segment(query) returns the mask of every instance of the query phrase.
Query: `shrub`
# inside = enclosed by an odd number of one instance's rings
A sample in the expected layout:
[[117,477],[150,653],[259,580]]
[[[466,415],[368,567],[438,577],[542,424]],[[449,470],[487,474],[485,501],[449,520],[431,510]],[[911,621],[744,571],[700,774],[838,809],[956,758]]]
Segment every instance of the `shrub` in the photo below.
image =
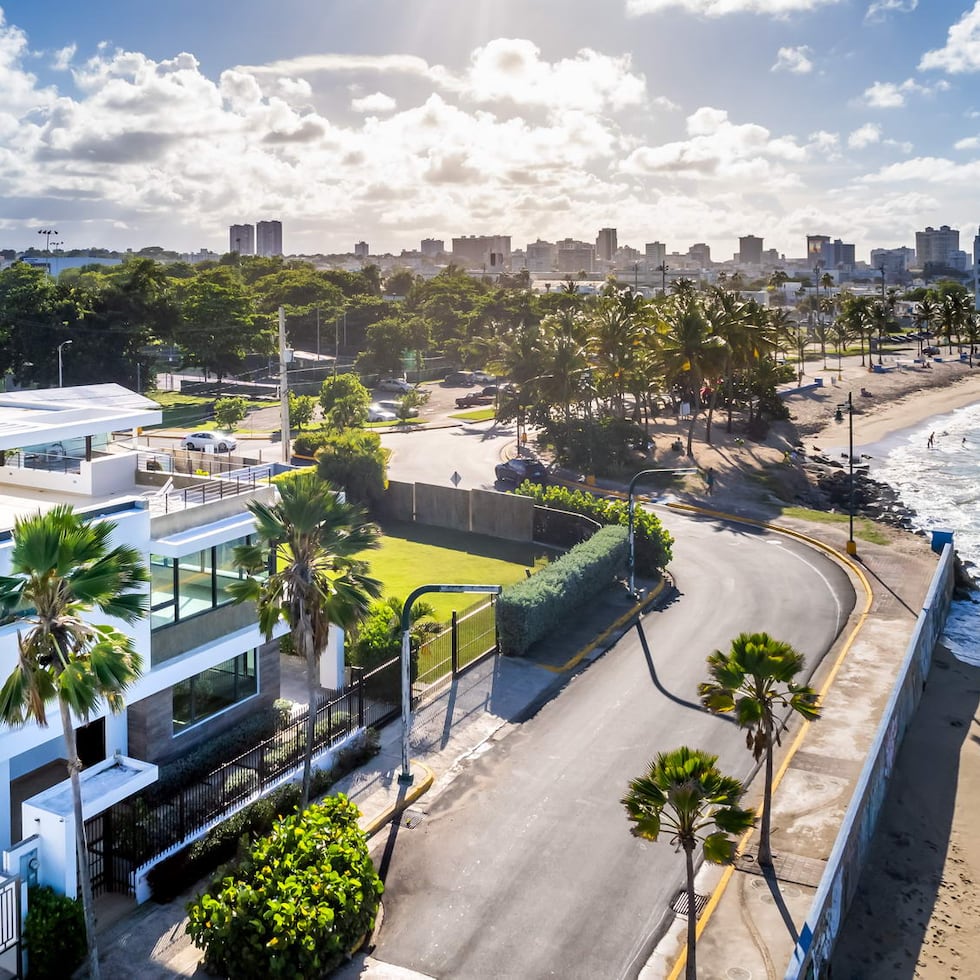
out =
[[83,909],[80,902],[56,892],[49,886],[33,886],[28,891],[28,908],[23,936],[24,943],[30,958],[30,976],[39,980],[57,980],[70,975],[86,956],[87,948]]
[[389,451],[383,448],[378,433],[357,430],[333,433],[316,454],[319,477],[344,490],[348,501],[374,510],[382,502],[387,483],[386,469]]
[[532,644],[560,626],[570,616],[588,604],[594,596],[606,588],[624,567],[627,555],[627,533],[622,527],[605,527],[536,574],[504,590],[497,603],[497,626],[501,652],[506,655],[523,655]]
[[[148,872],[147,879],[154,900],[161,902],[170,901],[187,888],[235,856],[244,841],[247,847],[257,837],[270,832],[277,818],[295,811],[300,801],[301,785],[290,781],[243,808],[219,824],[198,840],[157,864]],[[313,769],[311,786],[311,798],[323,794],[338,780],[378,753],[379,739],[374,729],[368,729],[335,755],[335,765],[329,770]]]
[[248,410],[248,401],[243,397],[228,397],[216,400],[214,407],[215,418],[221,428],[232,430],[245,418]]
[[[585,515],[604,525],[628,526],[628,507],[626,502],[602,498],[578,489],[573,490],[560,486],[545,487],[526,482],[517,488],[516,493],[533,498],[536,503],[543,506]],[[638,507],[634,507],[634,539],[636,570],[640,575],[657,575],[671,562],[673,538],[655,515]]]
[[196,946],[204,950],[206,966],[232,977],[266,976],[271,978],[320,977],[341,962],[373,927],[383,886],[369,855],[366,839],[357,824],[358,809],[340,794],[277,822],[270,834],[257,842],[249,855],[230,874],[189,905],[187,931]]

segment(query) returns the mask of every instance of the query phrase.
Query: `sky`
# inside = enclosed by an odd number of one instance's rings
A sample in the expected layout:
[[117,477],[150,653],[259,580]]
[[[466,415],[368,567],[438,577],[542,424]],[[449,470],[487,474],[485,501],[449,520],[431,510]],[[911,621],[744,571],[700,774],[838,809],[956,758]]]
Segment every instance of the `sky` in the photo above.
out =
[[422,238],[510,234],[514,249],[540,238],[594,241],[599,228],[616,227],[620,245],[662,241],[673,252],[707,241],[715,261],[730,259],[743,235],[756,235],[789,258],[804,255],[806,234],[824,234],[856,244],[859,261],[874,247],[914,246],[914,231],[946,224],[961,230],[960,247],[971,253],[980,212],[980,0],[274,0],[103,0],[95,5],[58,0],[0,0],[0,248],[43,247],[39,230],[55,231],[64,248],[228,250],[228,225],[278,218],[287,254],[348,252],[363,239],[374,254],[418,248]]

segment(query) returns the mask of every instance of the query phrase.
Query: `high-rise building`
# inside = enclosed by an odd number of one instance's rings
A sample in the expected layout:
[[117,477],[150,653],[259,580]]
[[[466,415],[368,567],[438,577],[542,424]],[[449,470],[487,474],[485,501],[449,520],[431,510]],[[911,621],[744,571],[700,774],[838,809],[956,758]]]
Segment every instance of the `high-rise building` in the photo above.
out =
[[699,267],[705,269],[711,267],[710,249],[709,245],[702,243],[696,243],[689,248],[688,255]]
[[824,271],[834,271],[849,272],[853,271],[855,264],[855,248],[853,244],[844,243],[839,238],[832,241],[828,236],[807,236],[807,260],[811,268],[819,267]]
[[437,257],[444,253],[445,249],[445,244],[444,240],[430,239],[422,239],[420,247],[420,251],[422,255],[431,258]]
[[552,243],[538,239],[535,243],[527,243],[525,250],[525,260],[527,271],[547,274],[556,268],[556,246]]
[[884,268],[886,280],[901,281],[915,259],[915,253],[913,249],[906,247],[900,247],[891,249],[873,249],[870,253],[870,264],[875,271],[879,271]]
[[369,256],[369,244],[363,241],[361,241],[354,244],[354,254],[355,258],[366,260]]
[[596,257],[599,261],[611,262],[616,254],[617,248],[617,230],[614,228],[604,228],[599,231],[596,241],[595,251]]
[[916,264],[923,269],[928,265],[935,265],[946,266],[953,265],[952,259],[954,253],[959,251],[959,231],[951,228],[947,225],[942,225],[938,230],[928,226],[924,231],[915,233],[916,253]]
[[973,250],[973,264],[974,278],[975,300],[975,310],[980,311],[980,229],[974,239]]
[[645,255],[647,264],[655,267],[663,264],[666,259],[666,245],[658,241],[651,243],[646,243],[645,248]]
[[830,237],[825,235],[808,235],[806,238],[806,250],[807,262],[811,267],[817,263],[824,264],[824,258],[823,253],[825,246],[830,244]]
[[570,238],[556,242],[557,254],[557,268],[559,272],[573,275],[583,272],[590,274],[594,271],[595,255],[595,247],[592,243],[577,241]]
[[755,236],[750,235],[740,237],[739,242],[738,263],[741,265],[761,265],[763,245],[763,239]]
[[496,273],[510,270],[511,242],[510,236],[465,236],[452,239],[452,252],[453,262],[467,269]]
[[282,240],[282,223],[277,220],[258,221],[256,228],[256,251],[259,256],[268,257],[279,256],[283,255]]
[[255,251],[255,228],[250,224],[230,225],[229,234],[229,252],[236,252],[240,255],[253,255]]

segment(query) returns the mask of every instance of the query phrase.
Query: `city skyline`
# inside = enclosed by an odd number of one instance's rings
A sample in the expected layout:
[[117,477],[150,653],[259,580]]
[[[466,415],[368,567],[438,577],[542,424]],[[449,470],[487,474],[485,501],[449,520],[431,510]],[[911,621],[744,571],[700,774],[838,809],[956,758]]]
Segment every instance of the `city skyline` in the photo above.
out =
[[47,17],[42,7],[0,2],[0,83],[7,100],[0,117],[0,239],[7,248],[37,247],[38,228],[57,228],[64,248],[136,248],[153,244],[180,251],[224,250],[229,227],[245,215],[278,214],[289,230],[288,253],[347,253],[354,242],[369,241],[373,255],[415,248],[422,239],[508,234],[519,249],[538,238],[591,240],[601,228],[616,228],[621,245],[663,241],[671,252],[709,241],[715,261],[730,259],[742,237],[756,235],[788,258],[801,254],[807,234],[853,241],[861,260],[874,248],[913,246],[917,230],[949,224],[970,240],[980,217],[971,193],[980,171],[980,100],[973,97],[980,65],[980,2],[887,0],[615,0],[602,6],[582,0],[454,4],[448,0],[378,1],[370,19],[354,4],[324,11],[310,0],[286,0],[271,8],[253,0],[200,6],[185,0],[154,9],[113,2]]

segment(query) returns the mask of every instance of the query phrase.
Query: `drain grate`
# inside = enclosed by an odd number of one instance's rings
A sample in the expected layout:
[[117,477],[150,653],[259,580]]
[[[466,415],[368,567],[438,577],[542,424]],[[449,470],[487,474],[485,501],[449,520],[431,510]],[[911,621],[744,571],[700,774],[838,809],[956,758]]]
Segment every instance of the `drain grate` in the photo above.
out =
[[[688,916],[688,895],[686,889],[680,889],[670,904],[670,908],[676,913],[684,916]],[[695,893],[695,904],[696,918],[700,918],[708,900],[708,896],[697,893]]]
[[409,809],[403,811],[399,819],[399,825],[408,829],[413,829],[419,825],[425,816],[424,811]]

